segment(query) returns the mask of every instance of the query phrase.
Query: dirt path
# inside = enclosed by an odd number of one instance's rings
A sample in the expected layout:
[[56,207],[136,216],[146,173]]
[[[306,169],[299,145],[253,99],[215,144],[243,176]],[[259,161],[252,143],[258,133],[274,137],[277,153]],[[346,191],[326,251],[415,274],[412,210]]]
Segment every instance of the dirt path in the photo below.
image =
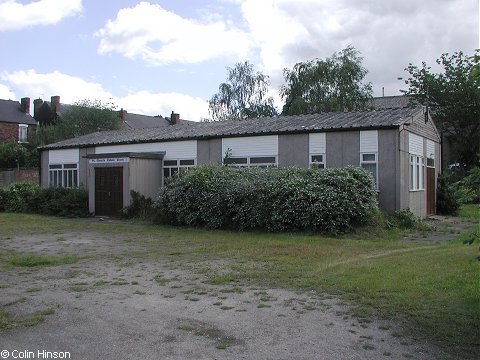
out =
[[114,239],[93,232],[21,237],[2,240],[0,251],[21,250],[28,253],[60,255],[76,253],[83,259],[75,264],[5,271],[0,273],[0,308],[12,314],[14,319],[31,318],[32,314],[44,314],[45,321],[30,326],[20,325],[0,332],[0,351],[30,350],[38,357],[37,350],[69,352],[72,359],[406,359],[435,359],[448,358],[440,350],[411,338],[403,337],[395,324],[367,318],[360,319],[350,316],[348,305],[330,296],[277,289],[253,288],[240,283],[217,285],[207,284],[208,263],[200,265],[168,255],[155,261],[133,255],[146,249],[141,245],[118,238]]

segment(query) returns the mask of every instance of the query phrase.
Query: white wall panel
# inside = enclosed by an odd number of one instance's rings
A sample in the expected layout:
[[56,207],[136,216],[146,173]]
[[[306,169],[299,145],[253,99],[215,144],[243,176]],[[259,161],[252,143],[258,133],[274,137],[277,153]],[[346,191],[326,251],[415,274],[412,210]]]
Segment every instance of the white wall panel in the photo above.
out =
[[309,136],[309,153],[312,154],[325,154],[326,152],[326,134],[324,133],[310,133]]
[[378,131],[376,130],[372,130],[370,131],[360,131],[360,153],[374,153],[378,152]]
[[409,133],[409,153],[414,155],[423,156],[424,152],[423,151],[424,148],[423,143],[423,137],[419,136],[415,134]]
[[260,136],[248,137],[226,138],[222,138],[222,156],[224,156],[227,149],[231,149],[231,156],[235,157],[250,156],[278,156],[278,138],[277,134],[272,136]]
[[197,140],[189,140],[187,141],[182,141],[150,143],[129,144],[102,146],[97,146],[95,150],[96,154],[114,153],[123,152],[155,152],[164,151],[166,152],[165,159],[196,159],[197,155]]
[[432,141],[427,139],[426,142],[426,146],[427,154],[426,152],[427,158],[434,159],[435,159],[435,143]]
[[74,163],[78,163],[79,161],[79,150],[80,149],[77,148],[73,149],[50,150],[49,149],[48,155],[49,153],[49,164],[57,164]]

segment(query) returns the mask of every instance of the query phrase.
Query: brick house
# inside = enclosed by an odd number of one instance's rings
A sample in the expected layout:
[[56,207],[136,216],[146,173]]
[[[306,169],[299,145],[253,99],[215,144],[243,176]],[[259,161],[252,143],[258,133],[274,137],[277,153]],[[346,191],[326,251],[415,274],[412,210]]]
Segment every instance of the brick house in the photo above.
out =
[[26,97],[21,99],[20,103],[16,101],[0,99],[0,143],[5,143],[13,139],[14,140],[20,142],[28,142],[28,131],[34,131],[37,124],[36,120],[30,115],[30,98]]

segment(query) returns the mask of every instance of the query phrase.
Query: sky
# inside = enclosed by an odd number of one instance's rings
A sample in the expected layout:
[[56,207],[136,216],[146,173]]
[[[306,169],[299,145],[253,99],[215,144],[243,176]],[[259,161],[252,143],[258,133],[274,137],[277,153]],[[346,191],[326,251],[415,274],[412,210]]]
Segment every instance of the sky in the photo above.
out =
[[0,99],[18,100],[23,97],[48,99],[59,94],[62,103],[72,103],[85,99],[95,99],[111,103],[132,113],[167,116],[175,110],[182,118],[197,121],[208,117],[208,101],[218,90],[218,86],[227,79],[227,68],[248,60],[259,71],[269,76],[271,92],[279,111],[283,105],[278,92],[284,83],[283,70],[298,63],[318,58],[324,59],[352,44],[362,54],[364,67],[368,69],[366,80],[372,83],[375,96],[398,95],[405,86],[401,79],[409,76],[404,70],[410,63],[420,66],[423,60],[436,71],[435,61],[442,53],[460,51],[471,55],[479,45],[479,0],[208,0],[174,0],[152,1],[117,0],[0,0]]

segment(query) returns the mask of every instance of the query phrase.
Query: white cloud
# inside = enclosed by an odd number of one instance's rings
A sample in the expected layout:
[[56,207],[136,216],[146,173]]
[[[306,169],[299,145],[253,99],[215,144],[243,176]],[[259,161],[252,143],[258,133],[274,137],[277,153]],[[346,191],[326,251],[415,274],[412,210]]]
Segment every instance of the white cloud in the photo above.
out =
[[140,91],[117,99],[117,103],[132,113],[139,113],[149,115],[156,115],[169,116],[172,111],[180,114],[181,118],[194,121],[198,121],[202,118],[208,117],[208,102],[200,98],[178,93],[153,93],[146,91]]
[[95,33],[101,39],[98,50],[100,54],[115,52],[119,53],[129,58],[139,58],[152,65],[163,65],[175,62],[186,63],[196,63],[210,59],[225,57],[245,58],[248,54],[249,48],[249,39],[248,34],[215,17],[206,18],[202,21],[184,18],[157,5],[146,2],[142,2],[131,8],[124,8],[119,11],[115,20],[109,20],[104,27]]
[[473,29],[478,28],[478,3],[470,0],[413,0],[395,1],[373,0],[368,2],[355,0],[274,0],[262,2],[255,0],[242,0],[241,10],[255,44],[259,48],[260,65],[265,72],[271,76],[273,86],[280,86],[283,80],[282,71],[285,67],[290,68],[297,62],[327,57],[351,44],[361,51],[364,58],[363,64],[369,71],[368,80],[372,81],[377,93],[381,92],[381,87],[385,86],[389,95],[396,94],[401,85],[395,78],[406,75],[403,70],[410,62],[420,65],[423,60],[432,65],[443,52],[452,52],[460,50],[471,53],[476,46],[478,36]]
[[[87,81],[81,78],[61,73],[57,71],[51,73],[41,74],[33,70],[20,71],[0,73],[0,80],[15,87],[24,96],[28,96],[33,99],[40,97],[47,100],[54,95],[59,95],[62,103],[72,103],[84,99],[97,99],[103,102],[112,102],[120,108],[124,108],[127,112],[149,115],[168,115],[173,111],[180,113],[182,119],[197,121],[208,116],[208,102],[200,98],[178,93],[153,93],[146,91],[140,91],[123,96],[116,96],[105,90],[101,84]],[[8,86],[0,84],[0,98],[8,99]]]
[[82,11],[82,0],[43,0],[31,2],[23,4],[14,0],[7,0],[0,3],[0,31],[19,30],[27,27],[41,25],[50,25],[55,24],[66,17],[74,15]]
[[1,84],[0,85],[0,99],[9,100],[16,100],[16,97],[14,92],[10,90],[8,86]]

